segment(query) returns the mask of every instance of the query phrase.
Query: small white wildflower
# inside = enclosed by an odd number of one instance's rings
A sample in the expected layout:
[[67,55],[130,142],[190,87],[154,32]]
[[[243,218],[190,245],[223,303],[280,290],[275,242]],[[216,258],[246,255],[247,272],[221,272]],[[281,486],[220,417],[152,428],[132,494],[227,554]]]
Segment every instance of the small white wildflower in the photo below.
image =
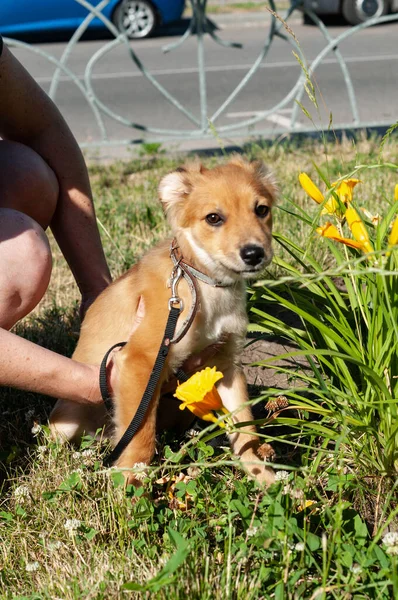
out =
[[258,531],[259,528],[257,527],[249,527],[246,531],[247,538],[248,537],[252,537],[256,535]]
[[354,564],[352,568],[352,572],[354,575],[358,575],[362,573],[362,569],[360,565],[358,564]]
[[81,458],[84,464],[88,465],[92,463],[94,458],[96,457],[96,453],[95,450],[89,448],[84,450],[80,453],[80,458]]
[[48,543],[48,550],[53,551],[60,549],[62,546],[62,542],[59,540],[53,540]]
[[192,478],[194,479],[198,477],[199,476],[201,471],[200,470],[198,467],[192,466],[187,468],[187,475]]
[[95,456],[95,450],[91,449],[86,449],[82,451],[81,455],[85,458],[91,458]]
[[37,447],[37,451],[39,455],[39,458],[42,458],[44,454],[46,454],[48,447],[44,445],[41,445]]
[[393,546],[398,545],[398,532],[394,531],[395,532],[389,532],[384,535],[382,540],[385,545],[388,546]]
[[139,471],[147,470],[146,469],[148,465],[147,464],[143,462],[138,462],[140,463],[135,463],[133,466],[134,470],[138,472]]
[[81,452],[77,451],[76,451],[72,453],[72,457],[73,459],[77,459],[81,458],[82,454]]
[[30,563],[26,563],[25,568],[26,571],[28,572],[32,572],[37,571],[40,567],[40,565],[38,561],[37,561]]
[[25,500],[30,498],[30,491],[28,487],[24,485],[21,485],[14,489],[14,496],[18,502],[23,503]]
[[146,476],[147,478],[147,469],[148,465],[145,463],[141,462],[139,463],[135,463],[133,466],[133,470],[135,478],[139,481],[145,479]]
[[40,424],[36,423],[35,423],[31,430],[31,433],[36,436],[37,435],[39,434],[42,429],[42,426]]
[[76,519],[68,519],[65,521],[64,528],[71,533],[80,528],[82,524],[80,520]]
[[300,543],[296,543],[294,549],[298,552],[303,552],[305,549],[305,544],[302,542],[298,542]]
[[277,471],[275,475],[275,481],[279,481],[284,482],[288,480],[289,478],[289,472],[284,470],[279,470],[281,471]]
[[304,496],[303,490],[295,488],[291,488],[289,494],[290,492],[290,496],[294,499],[302,499]]
[[185,438],[191,439],[197,436],[199,432],[199,431],[192,428],[188,430],[187,430],[185,434]]
[[385,545],[387,548],[386,552],[390,555],[398,555],[398,532],[387,532],[389,533],[385,534],[382,540]]
[[83,469],[79,467],[80,468],[73,469],[73,470],[71,474],[76,473],[80,475],[84,474],[84,470]]

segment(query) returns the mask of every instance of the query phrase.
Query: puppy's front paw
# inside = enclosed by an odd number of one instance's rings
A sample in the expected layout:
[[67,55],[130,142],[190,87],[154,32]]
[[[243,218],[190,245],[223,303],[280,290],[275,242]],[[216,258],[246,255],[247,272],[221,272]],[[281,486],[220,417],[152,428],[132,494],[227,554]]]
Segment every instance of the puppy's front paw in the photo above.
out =
[[251,477],[256,480],[257,483],[262,487],[268,487],[275,482],[275,474],[273,470],[262,462],[258,461],[258,464],[252,464],[248,470]]
[[241,457],[242,463],[246,471],[251,478],[255,480],[262,487],[269,487],[275,480],[275,474],[273,470],[262,460],[259,457],[254,451],[250,451],[252,452],[247,452]]

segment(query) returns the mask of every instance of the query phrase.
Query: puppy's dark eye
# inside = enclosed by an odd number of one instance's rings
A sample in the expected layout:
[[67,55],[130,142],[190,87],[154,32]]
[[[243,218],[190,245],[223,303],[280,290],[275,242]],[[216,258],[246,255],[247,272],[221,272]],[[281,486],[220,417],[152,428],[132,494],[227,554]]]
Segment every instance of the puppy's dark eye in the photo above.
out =
[[259,204],[255,208],[255,213],[258,217],[262,218],[266,217],[269,213],[270,210],[268,206]]
[[218,226],[222,224],[223,220],[217,213],[209,213],[205,218],[206,222],[210,225],[214,226]]

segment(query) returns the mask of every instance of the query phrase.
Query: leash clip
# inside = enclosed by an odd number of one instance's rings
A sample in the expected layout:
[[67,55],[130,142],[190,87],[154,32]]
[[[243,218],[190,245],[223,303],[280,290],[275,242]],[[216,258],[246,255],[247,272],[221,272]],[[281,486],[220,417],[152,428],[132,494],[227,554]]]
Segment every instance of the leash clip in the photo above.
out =
[[178,264],[173,269],[170,280],[171,293],[171,297],[168,302],[169,312],[173,307],[179,309],[180,313],[183,311],[184,305],[183,300],[179,297],[177,292],[178,284],[180,280],[183,275],[183,271]]

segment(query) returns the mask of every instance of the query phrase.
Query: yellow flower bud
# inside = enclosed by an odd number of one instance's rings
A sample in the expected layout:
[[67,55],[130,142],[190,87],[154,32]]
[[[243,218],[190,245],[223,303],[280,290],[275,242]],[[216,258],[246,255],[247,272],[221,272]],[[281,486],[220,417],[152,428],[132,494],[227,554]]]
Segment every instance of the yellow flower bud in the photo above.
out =
[[364,224],[360,218],[356,210],[350,206],[347,209],[345,215],[348,224],[355,240],[361,244],[362,250],[366,253],[373,252],[373,248],[369,237],[368,232]]
[[394,220],[391,231],[389,236],[388,243],[389,246],[393,246],[398,244],[398,217]]

